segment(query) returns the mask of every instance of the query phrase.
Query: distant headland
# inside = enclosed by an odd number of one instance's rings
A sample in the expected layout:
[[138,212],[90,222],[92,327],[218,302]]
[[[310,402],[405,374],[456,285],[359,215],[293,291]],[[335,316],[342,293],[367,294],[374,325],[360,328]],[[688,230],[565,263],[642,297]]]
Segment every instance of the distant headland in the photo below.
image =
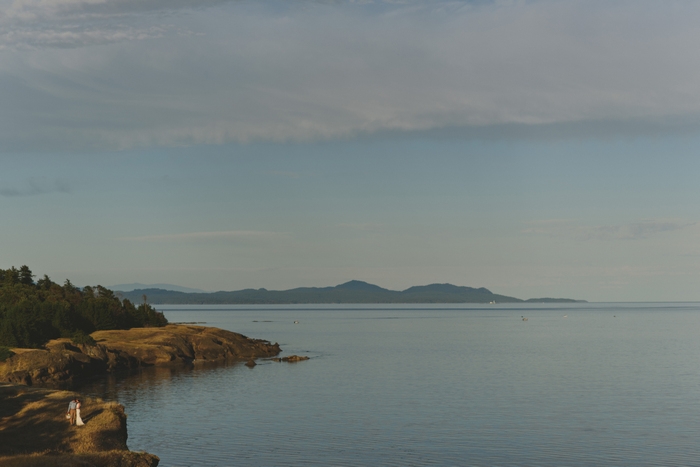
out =
[[394,291],[356,279],[333,287],[304,287],[278,291],[263,289],[246,289],[235,291],[226,291],[193,293],[154,287],[119,292],[124,298],[134,301],[141,300],[145,294],[150,304],[356,304],[423,303],[427,304],[436,303],[574,303],[586,301],[563,298],[535,298],[526,300],[493,293],[485,288],[476,288],[446,284],[434,284],[411,287],[402,291]]

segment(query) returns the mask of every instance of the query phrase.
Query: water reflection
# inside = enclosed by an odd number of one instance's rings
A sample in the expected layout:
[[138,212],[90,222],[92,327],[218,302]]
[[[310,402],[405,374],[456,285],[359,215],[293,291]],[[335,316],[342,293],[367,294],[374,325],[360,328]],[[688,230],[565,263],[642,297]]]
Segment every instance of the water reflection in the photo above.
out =
[[167,390],[184,379],[190,379],[208,376],[210,372],[225,371],[251,371],[245,366],[243,361],[230,361],[226,360],[217,362],[208,361],[194,362],[182,362],[161,366],[145,367],[120,371],[98,376],[93,379],[72,384],[69,389],[87,396],[97,397],[107,400],[119,402],[126,405],[130,395],[137,393],[142,395],[151,393],[155,393]]

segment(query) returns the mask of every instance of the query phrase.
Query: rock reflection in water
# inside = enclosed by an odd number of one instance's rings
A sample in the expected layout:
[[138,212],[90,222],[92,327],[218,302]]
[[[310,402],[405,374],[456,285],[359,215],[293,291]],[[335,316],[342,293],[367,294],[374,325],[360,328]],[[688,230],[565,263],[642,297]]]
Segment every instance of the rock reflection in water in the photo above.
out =
[[177,363],[161,366],[155,366],[121,371],[99,376],[92,380],[75,384],[69,389],[91,396],[100,397],[106,400],[113,400],[125,405],[128,413],[129,409],[128,400],[132,394],[138,393],[142,394],[156,392],[166,389],[173,384],[174,380],[185,378],[195,378],[208,372],[215,371],[240,371],[245,370],[244,361],[199,361],[191,363]]

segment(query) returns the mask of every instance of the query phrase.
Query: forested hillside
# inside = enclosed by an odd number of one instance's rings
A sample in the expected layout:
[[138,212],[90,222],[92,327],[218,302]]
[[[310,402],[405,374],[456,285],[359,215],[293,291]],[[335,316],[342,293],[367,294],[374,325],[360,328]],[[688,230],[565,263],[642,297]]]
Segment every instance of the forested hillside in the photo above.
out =
[[0,346],[15,347],[40,347],[49,340],[60,337],[70,337],[78,341],[86,339],[88,334],[97,330],[126,329],[134,327],[150,327],[163,326],[168,323],[164,315],[145,303],[137,306],[127,299],[121,299],[110,290],[101,286],[80,288],[73,286],[68,279],[63,285],[55,284],[47,275],[35,282],[33,273],[26,265],[18,269],[14,267],[6,270],[0,269]]

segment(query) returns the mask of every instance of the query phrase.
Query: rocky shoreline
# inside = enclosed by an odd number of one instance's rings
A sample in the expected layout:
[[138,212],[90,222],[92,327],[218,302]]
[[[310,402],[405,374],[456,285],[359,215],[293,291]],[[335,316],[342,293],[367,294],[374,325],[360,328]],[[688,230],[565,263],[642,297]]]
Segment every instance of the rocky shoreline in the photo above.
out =
[[56,339],[46,344],[45,349],[12,349],[15,354],[0,364],[0,381],[29,385],[60,385],[119,370],[175,363],[203,361],[244,360],[273,357],[280,353],[279,345],[267,341],[249,338],[240,334],[216,328],[190,325],[169,325],[159,328],[133,328],[129,330],[99,331],[91,334],[97,345],[75,344],[69,339]]
[[130,452],[127,447],[126,413],[120,404],[94,399],[86,400],[84,405],[86,425],[82,427],[71,427],[65,419],[66,404],[77,394],[65,391],[30,387],[34,385],[60,386],[114,371],[151,366],[203,361],[253,361],[258,358],[272,358],[281,352],[279,345],[217,328],[179,324],[156,328],[133,328],[129,330],[99,331],[92,334],[96,345],[76,344],[69,339],[52,340],[42,349],[12,349],[13,355],[0,364],[0,467],[67,466],[121,467],[157,467],[159,458],[151,454]]

